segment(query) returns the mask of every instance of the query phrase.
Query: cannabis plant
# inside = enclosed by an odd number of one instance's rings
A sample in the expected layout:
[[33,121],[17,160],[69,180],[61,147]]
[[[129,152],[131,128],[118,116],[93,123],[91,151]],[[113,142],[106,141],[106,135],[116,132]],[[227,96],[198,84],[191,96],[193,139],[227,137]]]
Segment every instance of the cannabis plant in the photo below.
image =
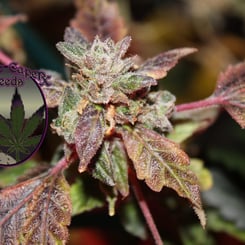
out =
[[[104,24],[108,22],[107,9],[114,10],[115,6],[104,1],[84,1],[88,4],[81,9],[76,18],[65,31],[64,40],[57,44],[57,48],[64,57],[69,71],[67,81],[62,80],[60,76],[53,72],[46,72],[51,76],[50,85],[42,87],[49,108],[58,107],[58,114],[51,124],[53,132],[64,138],[64,157],[51,168],[32,178],[2,190],[0,194],[0,244],[65,244],[68,239],[67,227],[70,223],[72,214],[77,214],[101,205],[98,200],[88,207],[79,200],[81,193],[85,196],[89,189],[84,189],[83,180],[89,176],[95,179],[104,196],[103,204],[108,202],[110,216],[116,212],[115,201],[124,199],[130,195],[130,189],[133,190],[157,245],[163,243],[141,191],[139,182],[143,181],[152,191],[159,192],[165,187],[173,189],[179,196],[188,200],[199,218],[201,225],[205,228],[206,220],[200,197],[200,181],[190,164],[190,159],[178,144],[194,133],[209,126],[215,119],[221,107],[225,108],[241,126],[245,127],[244,97],[245,88],[244,81],[245,63],[229,67],[227,71],[220,75],[215,92],[206,100],[175,106],[175,96],[168,91],[157,91],[158,80],[165,77],[170,69],[176,65],[179,59],[196,51],[194,48],[181,48],[164,52],[143,62],[128,53],[131,37],[120,38],[123,32],[111,35],[113,27]],[[72,185],[71,189],[64,176],[64,170],[72,164],[78,162],[79,181]],[[175,134],[177,125],[191,121],[191,128],[187,134],[177,139]],[[97,28],[85,23],[92,12],[95,19],[90,18]],[[117,19],[118,27],[121,20]],[[93,35],[94,29],[98,35]]]

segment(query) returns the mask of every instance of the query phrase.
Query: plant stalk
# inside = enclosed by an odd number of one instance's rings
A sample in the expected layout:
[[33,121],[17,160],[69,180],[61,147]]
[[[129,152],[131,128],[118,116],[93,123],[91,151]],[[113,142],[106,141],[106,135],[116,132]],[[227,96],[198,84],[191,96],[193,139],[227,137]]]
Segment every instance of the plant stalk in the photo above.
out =
[[205,99],[188,103],[180,104],[181,105],[176,105],[176,112],[181,112],[190,110],[201,109],[213,106],[219,105],[223,103],[223,100],[219,97],[212,96]]
[[147,223],[149,229],[155,241],[155,244],[158,245],[163,245],[163,242],[161,238],[158,230],[155,223],[149,208],[147,203],[142,192],[139,184],[135,174],[133,171],[130,171],[130,172],[129,176],[131,181],[133,190],[139,206],[142,212]]
[[10,58],[4,53],[0,50],[0,62],[5,65],[8,65],[14,61]]

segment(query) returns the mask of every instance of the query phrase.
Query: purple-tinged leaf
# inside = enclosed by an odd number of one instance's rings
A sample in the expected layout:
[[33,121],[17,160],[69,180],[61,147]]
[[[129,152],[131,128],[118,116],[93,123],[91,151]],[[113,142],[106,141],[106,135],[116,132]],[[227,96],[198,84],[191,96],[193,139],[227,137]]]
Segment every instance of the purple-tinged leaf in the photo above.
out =
[[217,86],[214,93],[214,96],[220,99],[221,103],[220,104],[227,110],[234,120],[238,122],[242,128],[245,128],[245,63],[241,63],[233,66],[229,66],[227,70],[223,73],[221,73],[219,77],[217,82]]
[[85,171],[92,158],[94,157],[102,143],[105,131],[105,126],[104,115],[102,109],[98,108],[91,104],[88,104],[84,110],[79,120],[75,130],[75,140],[76,150],[78,154],[80,161],[79,168],[79,172]]
[[97,34],[104,40],[109,37],[110,37],[115,41],[121,40],[126,34],[126,29],[124,21],[120,15],[119,10],[117,4],[106,1],[94,0],[86,0],[82,1],[75,1],[77,10],[77,13],[75,18],[71,20],[70,25],[80,31],[84,37],[86,37],[91,42]]
[[69,193],[69,187],[63,175],[51,176],[45,174],[40,176],[1,190],[0,195],[0,244],[21,244],[25,245],[30,244],[65,244],[68,239],[68,231],[66,226],[70,224],[71,212],[71,203]]
[[133,130],[128,127],[122,130],[122,135],[127,152],[134,165],[138,179],[145,180],[146,184],[154,191],[161,191],[164,186],[174,189],[178,194],[180,196],[189,199],[200,219],[202,226],[205,226],[206,221],[204,213],[202,208],[200,196],[198,180],[194,173],[189,170],[189,159],[185,152],[182,151],[177,144],[151,130],[141,127],[137,127]]
[[185,56],[197,51],[195,48],[180,48],[178,49],[174,49],[160,54],[152,58],[147,60],[141,65],[137,71],[141,74],[149,76],[154,78],[155,79],[159,79],[164,78],[167,74],[167,72],[175,66],[178,62],[178,60]]

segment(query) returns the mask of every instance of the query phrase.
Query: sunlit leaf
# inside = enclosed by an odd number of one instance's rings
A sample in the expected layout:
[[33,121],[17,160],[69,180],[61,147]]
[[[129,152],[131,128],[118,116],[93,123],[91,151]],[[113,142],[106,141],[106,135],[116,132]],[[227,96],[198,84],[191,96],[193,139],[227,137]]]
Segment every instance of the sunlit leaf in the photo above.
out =
[[78,154],[80,161],[79,168],[79,172],[82,172],[86,170],[87,166],[98,150],[103,140],[105,129],[104,115],[101,109],[96,107],[92,104],[88,104],[86,108],[84,109],[82,114],[79,119],[78,123],[75,130],[75,140],[76,150]]
[[174,67],[178,62],[178,60],[185,56],[197,51],[195,48],[179,48],[181,49],[176,49],[165,52],[158,55],[152,58],[147,60],[141,65],[137,71],[138,72],[144,75],[150,76],[156,79],[160,79],[165,77],[166,76],[168,71]]
[[46,174],[26,181],[14,186],[3,189],[0,193],[0,221],[0,244],[7,244],[65,244],[68,239],[68,234],[67,227],[70,223],[71,211],[71,205],[69,193],[69,187],[63,175],[53,176],[48,176]]
[[202,209],[200,197],[198,180],[194,173],[189,170],[189,157],[181,150],[177,144],[151,130],[141,127],[142,128],[137,127],[133,130],[127,127],[122,132],[124,142],[128,154],[134,165],[138,179],[145,180],[146,184],[154,191],[160,191],[165,186],[173,189],[181,196],[189,199],[203,226],[205,226],[206,221],[204,213]]
[[121,40],[125,36],[126,32],[126,28],[123,20],[120,15],[118,7],[116,3],[108,2],[107,0],[103,1],[97,0],[82,0],[84,1],[78,0],[75,1],[77,12],[76,16],[72,21],[71,19],[70,25],[80,31],[84,37],[86,37],[90,41],[92,41],[96,35],[99,35],[103,40],[110,37],[115,41]]
[[234,120],[238,122],[242,128],[245,128],[245,63],[241,63],[233,66],[229,66],[227,70],[223,73],[221,73],[219,77],[217,82],[217,86],[213,95],[220,98],[220,104],[227,110]]
[[108,185],[113,186],[120,192],[123,197],[127,196],[129,192],[128,177],[128,170],[127,159],[123,148],[120,142],[116,141],[111,142],[105,141],[103,145],[98,159],[95,163],[95,167],[92,171],[94,177],[98,179]]
[[[101,194],[91,190],[95,190],[97,188],[93,184],[92,179],[87,180],[89,179],[83,177],[82,179],[76,179],[75,183],[72,184],[70,190],[71,194],[72,208],[72,215],[75,215],[80,214],[84,212],[92,210],[92,209],[102,207],[105,203]],[[93,189],[92,186],[94,187]]]

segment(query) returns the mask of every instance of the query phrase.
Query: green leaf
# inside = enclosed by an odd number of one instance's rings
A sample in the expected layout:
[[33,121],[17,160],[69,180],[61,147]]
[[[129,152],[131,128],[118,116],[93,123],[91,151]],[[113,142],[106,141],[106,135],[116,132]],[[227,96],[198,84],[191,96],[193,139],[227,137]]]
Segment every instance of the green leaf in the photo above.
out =
[[42,137],[42,135],[34,135],[36,136],[32,136],[28,138],[28,139],[23,142],[24,147],[34,146],[38,145],[38,144],[40,141]]
[[20,137],[24,121],[25,116],[25,112],[23,103],[18,91],[17,87],[15,90],[15,93],[12,99],[11,109],[10,114],[11,126],[13,133],[16,137]]
[[130,73],[130,72],[120,76],[113,82],[112,87],[116,90],[121,91],[126,94],[131,94],[144,88],[149,88],[154,85],[158,85],[157,84],[156,80],[150,77],[141,75],[134,73]]
[[93,184],[92,180],[87,178],[83,176],[83,178],[77,178],[75,182],[71,186],[70,193],[71,191],[72,210],[72,214],[73,216],[84,212],[89,211],[95,208],[99,208],[103,206],[105,204],[103,199],[100,193],[94,192],[92,191],[96,189],[96,187],[92,189],[94,182]]
[[175,98],[170,92],[166,91],[159,91],[157,92],[152,92],[148,94],[147,101],[148,99],[148,103],[147,105],[143,107],[142,111],[138,118],[138,121],[144,124],[147,128],[151,129],[155,129],[161,132],[170,131],[172,128],[172,126],[168,119],[169,118],[171,117],[174,110],[174,106]]
[[13,167],[9,168],[5,168],[0,171],[0,188],[3,188],[10,185],[15,184],[17,180],[20,176],[24,175],[26,171],[36,167],[37,166],[37,162],[31,160],[25,162],[20,165],[17,165]]
[[120,211],[120,216],[124,229],[131,234],[143,240],[145,240],[147,237],[147,229],[144,220],[143,220],[137,207],[133,201],[131,200],[129,201],[123,205]]
[[152,58],[145,61],[139,68],[137,72],[141,74],[145,75],[158,79],[164,78],[167,74],[167,72],[171,69],[177,64],[179,59],[185,56],[197,51],[195,48],[180,48],[178,49],[174,49],[160,54]]
[[105,125],[103,112],[100,108],[96,108],[93,104],[88,104],[80,117],[75,131],[75,142],[76,150],[78,154],[80,160],[79,167],[79,172],[85,171],[92,158],[94,157],[102,143],[105,131]]
[[191,158],[190,167],[191,170],[195,173],[197,177],[199,182],[200,188],[202,191],[206,191],[210,189],[212,187],[213,183],[213,181],[211,173],[208,169],[204,167],[204,164],[202,160],[195,158]]
[[62,42],[58,42],[56,45],[57,49],[70,61],[74,63],[80,67],[83,65],[83,56],[86,50],[86,46],[80,43]]
[[138,179],[145,180],[146,184],[154,191],[161,191],[164,185],[173,189],[177,192],[179,196],[189,199],[201,222],[202,226],[205,226],[206,221],[204,213],[202,208],[199,190],[198,180],[194,173],[189,170],[189,157],[181,150],[177,144],[151,130],[141,127],[137,127],[133,130],[127,127],[122,132],[124,142],[128,154],[134,165]]
[[0,191],[0,211],[0,244],[20,244],[24,245],[33,244],[65,244],[68,239],[68,231],[66,226],[70,224],[71,212],[71,203],[69,193],[69,187],[63,175],[49,176],[46,173],[37,177],[7,188]]
[[242,242],[245,242],[245,231],[244,229],[240,229],[234,225],[234,223],[228,221],[221,217],[221,216],[216,209],[216,211],[212,210],[214,211],[209,211],[207,212],[208,222],[207,228],[212,231],[217,232],[221,232],[229,234],[237,239]]
[[109,141],[105,141],[100,152],[98,160],[95,162],[95,166],[92,172],[93,176],[109,186],[114,186],[120,192],[123,197],[127,196],[129,192],[128,177],[128,168],[126,155],[124,149],[119,141],[107,142]]
[[183,142],[190,137],[196,132],[199,127],[200,123],[199,123],[195,121],[187,121],[185,122],[179,123],[175,125],[173,131],[170,132],[167,137],[177,143],[181,143]]

